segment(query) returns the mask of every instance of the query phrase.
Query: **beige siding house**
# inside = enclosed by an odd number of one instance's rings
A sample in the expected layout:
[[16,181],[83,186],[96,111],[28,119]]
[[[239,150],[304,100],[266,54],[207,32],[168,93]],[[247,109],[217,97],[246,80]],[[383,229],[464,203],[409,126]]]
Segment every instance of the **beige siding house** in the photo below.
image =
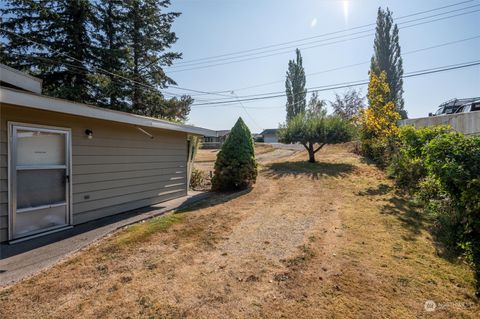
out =
[[212,134],[208,130],[95,107],[43,96],[32,88],[37,80],[27,76],[18,82],[18,72],[10,82],[3,70],[13,71],[3,66],[0,91],[0,241],[15,241],[65,229],[78,224],[187,195],[189,166],[193,158],[192,137]]
[[278,129],[265,129],[264,131],[259,134],[263,137],[264,143],[278,143],[278,139],[277,134]]

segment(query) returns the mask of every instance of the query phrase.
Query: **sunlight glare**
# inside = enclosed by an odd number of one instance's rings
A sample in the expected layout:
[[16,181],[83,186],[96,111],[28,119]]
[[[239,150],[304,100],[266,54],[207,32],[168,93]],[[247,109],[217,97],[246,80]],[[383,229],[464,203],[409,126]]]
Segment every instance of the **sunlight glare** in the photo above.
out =
[[349,0],[344,0],[343,3],[343,11],[345,22],[348,22],[349,8]]

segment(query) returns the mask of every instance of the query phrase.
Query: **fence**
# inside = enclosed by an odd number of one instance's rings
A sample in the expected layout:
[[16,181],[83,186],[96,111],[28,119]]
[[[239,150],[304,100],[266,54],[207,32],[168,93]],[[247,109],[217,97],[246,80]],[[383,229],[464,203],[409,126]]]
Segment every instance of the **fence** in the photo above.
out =
[[467,113],[459,113],[447,115],[434,116],[422,118],[401,120],[399,125],[413,125],[418,128],[427,126],[444,125],[450,125],[455,130],[467,135],[480,134],[480,112],[471,112]]

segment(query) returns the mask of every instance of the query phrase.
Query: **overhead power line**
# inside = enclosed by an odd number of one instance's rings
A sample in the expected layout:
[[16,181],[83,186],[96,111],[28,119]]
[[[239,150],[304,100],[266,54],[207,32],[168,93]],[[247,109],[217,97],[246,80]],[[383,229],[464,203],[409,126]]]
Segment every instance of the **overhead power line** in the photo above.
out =
[[[204,65],[188,68],[177,70],[179,69],[171,69],[167,72],[172,73],[176,73],[197,70],[210,68],[218,66],[228,65],[243,62],[265,58],[280,55],[290,54],[292,49],[289,49],[284,51],[250,57],[245,58],[237,60],[223,62],[211,64]],[[334,41],[330,42],[322,43],[306,47],[302,47],[301,50],[307,50],[315,48],[324,47],[332,45],[351,41],[356,40],[368,38],[372,37],[376,33],[372,32],[367,34]],[[428,21],[418,23],[402,27],[401,30],[421,25],[439,21],[447,19],[461,16],[478,12],[480,12],[480,9],[471,11],[453,15]],[[357,33],[364,33],[371,30],[359,32]]]
[[[86,67],[88,65],[92,68],[97,71],[92,74],[101,73],[113,76],[130,82],[155,91],[161,90],[163,88],[158,88],[126,77],[112,72],[99,67],[89,65],[89,63],[78,59],[58,50],[52,49],[48,46],[44,44],[30,39],[26,37],[4,28],[0,27],[0,31],[1,30],[15,36],[34,44],[42,47],[50,51],[68,58],[73,60],[83,65],[76,65],[66,62],[61,61],[57,61],[43,57],[35,56],[40,59],[40,58],[45,59],[56,62],[73,67],[91,74]],[[191,92],[202,93],[215,94],[217,93],[196,90],[192,89],[185,88],[175,85],[171,85],[178,89]],[[182,96],[175,93],[161,92],[176,96]]]
[[[98,67],[92,66],[85,62],[71,56],[58,50],[55,50],[42,43],[37,42],[11,31],[0,27],[3,31],[45,48],[50,51],[69,58],[86,66],[89,66],[95,70],[94,74],[99,73],[107,74],[117,78],[132,82],[145,88],[155,90],[155,91],[162,90],[162,88],[155,87],[129,78]],[[226,98],[230,97],[225,94],[221,94],[229,91],[223,91],[211,92],[181,87],[177,85],[170,85],[170,88],[207,95],[213,95],[222,96]],[[471,0],[423,11],[414,13],[397,18],[400,19],[422,14],[460,5],[474,1],[475,0]],[[375,23],[333,32],[331,34],[335,34],[368,26],[375,25]],[[62,61],[62,64],[73,66],[77,68],[81,72],[90,72],[86,67],[72,65]],[[328,34],[324,34],[302,39],[294,41],[303,41],[328,35]],[[166,91],[160,91],[164,94],[175,96],[180,96],[183,94],[174,93]],[[464,7],[464,8],[453,10],[454,11],[464,10],[471,7]],[[450,12],[444,12],[436,15],[446,14]],[[460,15],[467,14],[472,12],[461,13]],[[428,21],[420,24],[434,22],[432,21]],[[411,22],[412,21],[407,21],[403,23]],[[251,50],[245,50],[242,52],[249,51]],[[451,18],[452,16],[443,18]],[[427,18],[425,17],[420,19]]]
[[244,104],[240,101],[239,101],[238,97],[234,91],[230,92],[235,96],[238,102],[245,112],[250,119],[254,124],[256,126],[261,130],[263,130],[263,129],[255,120],[250,114]]
[[[175,73],[208,68],[253,60],[291,53],[291,49],[298,46],[281,48],[244,55],[228,58],[218,59],[213,61],[193,63],[189,65],[177,65],[168,68],[168,73]],[[299,46],[302,50],[306,50],[314,48],[322,47],[344,42],[371,37],[375,34],[373,29],[365,30],[356,32],[302,44],[303,45],[315,44],[304,47]],[[399,29],[405,29],[425,24],[431,23],[465,15],[475,13],[480,11],[480,9],[469,11],[425,21],[404,26]],[[480,3],[466,8],[462,8],[429,16],[398,23],[401,26],[405,24],[432,18],[437,16],[451,13],[469,8],[479,7]],[[355,35],[360,35],[358,36],[352,37]]]
[[[430,74],[443,72],[480,65],[480,60],[451,65],[415,71],[406,74],[401,78],[407,78],[420,76]],[[287,96],[285,93],[279,94],[266,93],[262,96],[241,99],[226,101],[216,101],[205,103],[193,104],[192,107],[205,106],[211,106],[218,105],[229,104],[240,101],[241,102],[262,100],[275,98]],[[312,92],[317,92],[334,90],[343,88],[347,88],[357,86],[368,84],[370,80],[359,80],[357,81],[347,82],[327,85],[315,87],[307,88],[307,91]]]
[[[322,37],[351,31],[376,25],[376,22],[367,24],[326,33],[314,36],[302,38],[285,42],[274,44],[264,46],[250,49],[242,50],[234,52],[206,57],[193,59],[176,63],[177,65],[183,64],[187,64],[193,62],[213,59],[245,53],[276,47],[305,41]],[[406,18],[436,11],[469,3],[473,2],[475,0],[468,0],[439,7],[402,16],[395,19],[400,20]]]
[[[424,48],[413,50],[402,54],[402,56],[406,55],[420,52],[444,46],[462,42],[475,39],[480,38],[480,34],[476,36],[459,40],[443,43],[436,45]],[[345,66],[325,70],[305,75],[308,76],[324,73],[347,68],[367,64],[371,61],[366,61],[364,62],[358,63]],[[240,98],[244,98],[260,96],[266,95],[263,92],[258,94],[252,94],[239,96]],[[281,81],[270,82],[267,84],[283,82],[285,80],[279,80]],[[282,91],[276,91],[271,94],[279,94],[284,92]],[[249,88],[261,86],[265,86],[262,83],[261,85],[251,86],[247,88]],[[219,98],[213,101],[227,100]],[[237,90],[243,90],[241,89],[234,89]],[[212,101],[213,99],[209,100]]]
[[[402,57],[406,55],[422,52],[438,48],[469,41],[480,38],[480,34],[472,37],[441,43],[431,46],[426,47],[404,52],[401,53]],[[306,74],[307,77],[346,69],[368,64],[372,61],[368,60],[361,62],[337,67]],[[268,86],[273,84],[282,83],[286,80],[283,79],[281,80],[271,81],[244,87],[232,89],[234,91],[241,91],[261,87]],[[240,98],[250,96],[252,95],[241,95]],[[199,94],[197,95],[193,95],[193,97],[201,96],[205,94]]]

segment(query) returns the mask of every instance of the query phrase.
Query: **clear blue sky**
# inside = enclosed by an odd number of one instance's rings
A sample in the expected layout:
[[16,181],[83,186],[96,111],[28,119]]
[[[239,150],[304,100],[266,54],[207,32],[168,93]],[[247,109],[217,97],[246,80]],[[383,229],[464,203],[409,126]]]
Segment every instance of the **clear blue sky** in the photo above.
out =
[[[174,0],[171,9],[184,13],[175,21],[174,29],[180,39],[173,48],[183,53],[184,61],[230,53],[290,41],[376,22],[377,7],[389,7],[393,12],[395,18],[430,9],[462,2],[450,0],[398,0],[394,1],[352,0],[348,1],[332,0]],[[287,61],[295,56],[293,47],[289,52],[259,59],[181,72],[180,65],[165,71],[182,87],[208,91],[234,91],[238,96],[270,92],[283,91]],[[425,116],[442,102],[451,98],[480,96],[480,66],[470,68],[405,79],[404,84],[405,107],[411,117]],[[368,77],[369,64],[310,76],[308,74],[343,66],[368,61],[372,55],[373,36],[325,46],[301,50],[307,75],[307,87],[319,86],[364,79]],[[195,125],[215,129],[229,129],[240,115],[254,133],[266,128],[275,128],[285,120],[285,97],[273,99],[244,103],[250,117],[239,104],[219,107],[192,107],[189,122]],[[480,35],[480,10],[474,13],[403,29],[400,25],[400,41],[403,53],[411,51]],[[480,60],[480,37],[472,40],[404,56],[404,71],[408,72],[476,60]],[[475,0],[468,3],[404,19],[400,22],[480,4],[480,0]],[[334,91],[319,93],[322,99],[333,100]],[[275,81],[278,82],[261,87],[241,90],[246,87]],[[220,97],[203,95],[197,97],[197,103],[202,99],[212,99]],[[479,6],[455,12],[449,15],[480,9]],[[169,92],[182,92],[168,88]],[[352,33],[368,29],[349,31]],[[361,90],[366,93],[366,86]]]

